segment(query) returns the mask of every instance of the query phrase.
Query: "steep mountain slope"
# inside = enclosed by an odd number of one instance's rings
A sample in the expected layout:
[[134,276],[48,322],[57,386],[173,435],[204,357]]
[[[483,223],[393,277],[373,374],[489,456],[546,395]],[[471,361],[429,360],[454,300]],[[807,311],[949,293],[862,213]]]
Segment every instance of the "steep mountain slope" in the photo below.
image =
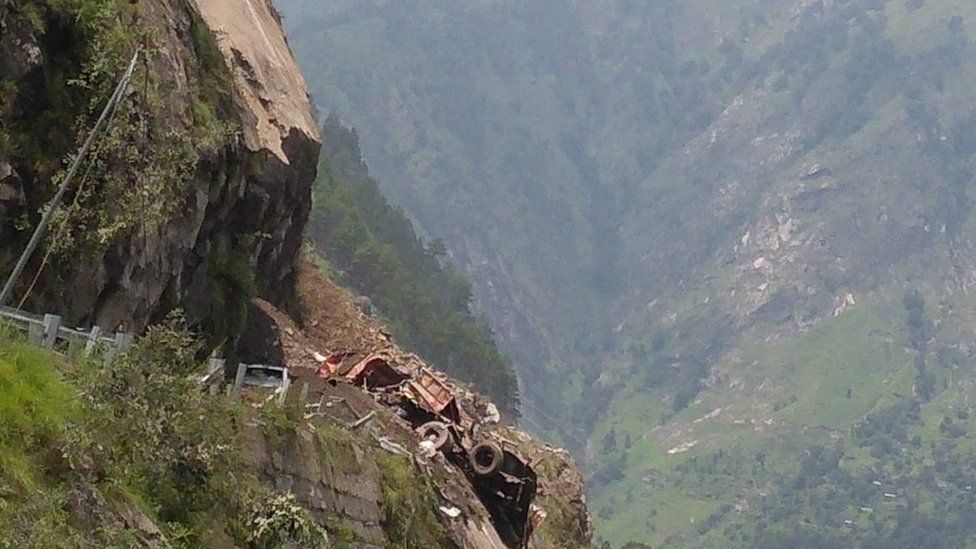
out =
[[[559,342],[577,338],[579,347],[595,346],[602,328],[602,308],[589,283],[594,251],[587,217],[591,190],[561,141],[563,135],[577,135],[580,93],[551,77],[550,68],[535,58],[532,50],[521,47],[539,31],[524,22],[540,10],[557,22],[546,29],[549,33],[572,32],[574,14],[555,6],[436,3],[428,14],[420,4],[331,3],[327,9],[317,3],[282,2],[286,27],[301,25],[290,34],[324,110],[337,109],[342,119],[360,132],[367,162],[393,200],[404,205],[428,233],[443,239],[453,260],[465,269],[476,287],[476,294],[516,362],[540,367],[521,369],[520,376],[541,376]],[[540,37],[536,41],[569,74],[575,65],[572,41],[562,51]],[[527,402],[534,406],[541,398],[536,383],[521,383]],[[508,8],[523,17],[509,18]],[[545,185],[526,184],[532,180],[545,181]]]
[[[973,130],[972,93],[976,12],[968,3],[950,0],[659,2],[486,2],[461,6],[446,2],[336,2],[325,8],[300,0],[284,0],[285,22],[322,110],[336,110],[360,131],[366,155],[385,187],[472,275],[477,296],[516,358],[528,425],[563,436],[588,463],[603,533],[617,544],[632,539],[693,545],[787,543],[776,536],[805,527],[812,541],[899,545],[938,527],[905,518],[952,505],[938,493],[953,460],[936,458],[927,449],[952,442],[950,425],[966,422],[973,360],[971,335]],[[829,495],[844,475],[887,483],[895,472],[917,490],[915,499],[863,492],[878,502],[853,507],[891,508],[859,523],[841,512],[817,515],[795,501],[829,501],[794,478],[815,477]],[[886,432],[878,445],[855,426],[908,413],[908,434]],[[766,499],[796,512],[773,532],[756,530],[757,509],[772,510]],[[969,521],[950,519],[960,537],[973,536]],[[797,454],[827,466],[801,469]]]
[[[274,8],[265,0],[53,0],[2,2],[0,9],[0,261],[5,276],[62,177],[75,145],[84,138],[133,52],[141,54],[135,77],[54,220],[43,246],[17,289],[18,307],[64,315],[65,324],[138,335],[134,345],[103,351],[104,340],[77,337],[85,331],[43,329],[46,351],[27,342],[20,330],[38,333],[29,313],[3,313],[0,330],[0,546],[57,547],[534,547],[588,546],[592,535],[581,478],[569,453],[543,444],[505,423],[491,401],[452,381],[394,343],[384,330],[324,274],[299,259],[320,147],[303,79],[294,62]],[[369,356],[378,351],[410,364],[397,385],[366,391],[369,370],[357,385],[336,367],[327,381],[320,367],[333,357]],[[251,367],[243,388],[216,369],[201,377],[201,361],[221,351],[229,375],[238,361],[290,367],[296,385],[269,394],[266,377]],[[444,439],[442,453],[407,420],[408,409],[416,416],[456,423],[458,451]],[[448,408],[430,411],[408,397],[405,383],[420,383],[422,373]],[[502,371],[505,404],[515,411],[515,386]],[[488,342],[470,352],[489,352],[505,369],[509,365]],[[471,463],[481,442],[493,461]]]
[[[714,11],[713,6],[680,7],[678,2],[657,3],[653,8],[637,8],[627,3],[502,2],[459,6],[451,3],[331,3],[328,7],[295,0],[280,2],[289,32],[322,110],[335,110],[361,133],[367,159],[387,192],[410,212],[430,234],[443,239],[455,260],[466,268],[475,284],[476,295],[520,368],[528,420],[537,422],[561,409],[564,399],[579,399],[579,385],[589,386],[596,364],[617,348],[613,329],[620,323],[613,303],[626,294],[627,272],[620,263],[620,225],[631,204],[631,193],[663,156],[705,127],[733,95],[743,53],[684,31],[693,24],[705,35],[734,28],[753,6]],[[770,26],[795,15],[795,2],[763,2]],[[544,429],[568,430],[545,422]]]
[[327,263],[335,278],[364,296],[364,305],[384,318],[387,327],[400,344],[413,349],[451,376],[470,382],[500,405],[508,417],[518,417],[518,390],[512,361],[499,352],[493,337],[484,320],[472,314],[470,307],[472,299],[470,283],[443,256],[445,247],[441,241],[426,242],[417,236],[415,228],[400,208],[391,206],[370,176],[362,158],[356,133],[342,126],[337,117],[329,116],[322,126],[323,148],[318,177],[313,192],[315,202],[307,233],[317,252]]

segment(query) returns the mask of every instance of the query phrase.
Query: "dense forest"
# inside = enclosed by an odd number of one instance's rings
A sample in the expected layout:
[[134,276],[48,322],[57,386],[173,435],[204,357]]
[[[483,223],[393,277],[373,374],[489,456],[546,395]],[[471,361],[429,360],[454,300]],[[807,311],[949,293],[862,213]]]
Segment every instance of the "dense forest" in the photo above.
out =
[[[355,125],[382,190],[433,238],[441,238],[520,372],[524,424],[569,446],[587,468],[599,533],[612,545],[759,546],[799,545],[901,547],[941,530],[948,546],[976,540],[969,492],[966,432],[973,428],[969,400],[976,358],[974,300],[976,166],[974,88],[976,81],[976,6],[963,0],[670,0],[648,3],[618,0],[477,3],[349,1],[278,0],[317,104]],[[902,422],[905,433],[883,426]]]
[[331,115],[322,126],[323,148],[318,177],[313,191],[315,204],[307,233],[315,248],[341,282],[367,298],[384,320],[388,328],[401,345],[415,349],[436,367],[457,378],[473,383],[512,415],[518,414],[518,387],[511,361],[498,351],[486,322],[471,311],[471,288],[464,276],[456,271],[447,257],[443,242],[436,240],[426,242],[417,235],[413,225],[401,208],[391,206],[381,193],[362,159],[356,131],[343,126],[337,116]]

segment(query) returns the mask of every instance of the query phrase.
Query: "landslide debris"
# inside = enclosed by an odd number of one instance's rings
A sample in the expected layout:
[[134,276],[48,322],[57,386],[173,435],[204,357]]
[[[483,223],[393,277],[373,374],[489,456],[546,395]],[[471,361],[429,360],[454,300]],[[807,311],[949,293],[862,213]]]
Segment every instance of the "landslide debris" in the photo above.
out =
[[[323,403],[321,420],[347,428],[373,413],[376,419],[368,423],[373,437],[385,447],[409,457],[418,476],[429,478],[438,488],[438,515],[447,537],[460,547],[517,547],[524,543],[532,547],[586,547],[592,534],[582,478],[568,452],[547,446],[501,421],[495,406],[480,395],[434,371],[422,359],[397,347],[376,322],[357,307],[355,300],[309,263],[301,263],[297,269],[298,320],[262,300],[253,301],[250,327],[244,340],[252,342],[254,355],[242,355],[245,362],[278,358],[296,378],[293,387],[306,385],[307,403]],[[368,381],[365,375],[357,379],[372,386],[370,390],[344,381],[322,379],[322,372],[353,371],[357,361],[378,355],[397,372],[432,372],[455,396],[459,421],[455,423],[401,402],[398,390]],[[433,417],[451,424],[462,444],[474,445],[467,433],[475,433],[476,440],[488,441],[504,449],[506,462],[514,476],[479,477],[470,471],[462,453],[432,451],[428,441],[422,440],[413,427]],[[359,531],[368,532],[369,520],[363,519],[359,510],[363,505],[375,510],[368,485],[344,496],[355,502],[340,512]],[[518,490],[503,496],[504,485],[495,484],[494,477],[530,490],[531,510]],[[296,494],[305,505],[318,506],[310,489],[302,489]],[[531,489],[519,480],[518,471],[532,479]],[[288,485],[293,480],[277,479],[276,484]]]

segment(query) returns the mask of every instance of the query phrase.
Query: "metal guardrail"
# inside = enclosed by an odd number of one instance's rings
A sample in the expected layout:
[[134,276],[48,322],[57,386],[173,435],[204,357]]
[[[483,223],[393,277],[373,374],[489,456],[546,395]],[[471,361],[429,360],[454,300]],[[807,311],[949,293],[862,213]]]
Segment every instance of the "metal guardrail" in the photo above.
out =
[[8,307],[0,307],[0,319],[27,333],[28,340],[33,344],[72,356],[76,356],[80,353],[87,357],[100,353],[109,361],[119,352],[129,348],[134,340],[134,335],[120,332],[104,336],[98,325],[88,330],[64,327],[60,316],[50,314],[40,315]]
[[[97,325],[90,329],[71,328],[62,326],[62,319],[59,315],[48,314],[40,315],[9,307],[0,307],[0,319],[25,332],[30,343],[73,358],[81,354],[85,357],[100,355],[109,363],[117,354],[126,350],[134,343],[133,334],[121,332],[105,335]],[[244,386],[271,388],[283,403],[293,381],[286,367],[239,363],[233,384],[227,387],[228,395],[238,399]],[[226,360],[218,358],[211,358],[204,373],[197,378],[197,386],[215,393],[224,380]],[[281,377],[271,377],[259,375],[277,371]]]

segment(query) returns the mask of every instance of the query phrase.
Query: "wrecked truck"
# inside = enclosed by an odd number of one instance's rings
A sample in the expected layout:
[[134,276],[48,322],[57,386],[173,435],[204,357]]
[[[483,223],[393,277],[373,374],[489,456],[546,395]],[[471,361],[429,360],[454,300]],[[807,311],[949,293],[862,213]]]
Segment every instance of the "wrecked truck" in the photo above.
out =
[[389,352],[381,351],[362,356],[351,353],[341,353],[328,358],[320,367],[318,376],[332,383],[345,381],[367,390],[379,402],[389,407],[415,430],[421,439],[421,446],[432,452],[439,452],[468,478],[476,494],[488,510],[499,536],[509,547],[518,548],[526,547],[533,531],[538,525],[539,509],[533,505],[537,487],[537,475],[524,458],[517,453],[514,443],[505,439],[490,429],[490,424],[498,421],[497,412],[493,416],[478,421],[459,405],[455,389],[438,373],[424,366],[417,359],[406,365],[398,364],[398,357]]

